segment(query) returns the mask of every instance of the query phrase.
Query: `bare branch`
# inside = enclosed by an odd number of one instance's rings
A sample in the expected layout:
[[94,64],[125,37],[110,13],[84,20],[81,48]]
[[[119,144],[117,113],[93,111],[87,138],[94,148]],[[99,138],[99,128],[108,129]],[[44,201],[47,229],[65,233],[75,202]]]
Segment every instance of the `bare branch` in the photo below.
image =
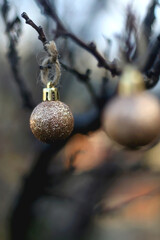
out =
[[150,36],[152,35],[152,27],[155,21],[155,9],[158,4],[158,1],[156,0],[152,0],[152,1],[149,7],[146,15],[143,22],[144,32],[146,39],[149,43],[150,40]]
[[91,70],[87,69],[85,74],[83,74],[79,72],[75,69],[72,68],[61,62],[60,62],[62,67],[67,71],[73,74],[82,82],[86,82],[90,81],[90,77],[89,74],[90,76],[90,71]]
[[44,29],[40,26],[37,26],[28,16],[24,11],[21,15],[26,21],[26,24],[28,24],[34,28],[38,33],[39,34],[38,39],[44,44],[48,42],[43,30]]
[[44,13],[49,16],[56,22],[57,26],[57,28],[55,32],[54,30],[55,36],[56,37],[60,37],[60,36],[64,37],[68,37],[81,47],[90,53],[97,59],[98,63],[98,67],[102,67],[108,70],[112,73],[113,76],[122,74],[121,73],[121,69],[118,68],[116,61],[111,62],[107,60],[101,55],[97,49],[95,44],[92,42],[88,44],[87,44],[80,39],[72,33],[67,30],[62,23],[57,15],[55,10],[49,2],[50,1],[42,0],[36,0],[37,3],[44,9]]
[[[68,37],[71,39],[78,45],[90,53],[97,59],[98,63],[98,67],[102,67],[110,71],[113,76],[117,75],[117,76],[121,75],[122,70],[118,67],[116,60],[115,60],[111,62],[107,60],[101,55],[97,49],[95,44],[92,42],[88,44],[87,44],[80,39],[75,35],[67,30],[59,18],[54,7],[51,5],[49,1],[45,0],[35,0],[44,11],[44,14],[50,17],[54,20],[57,25],[55,32],[54,30],[55,36],[56,38],[61,36],[62,37]],[[148,72],[151,61],[153,65],[153,63],[157,55],[155,57],[154,53],[154,50],[157,49],[158,43],[157,46],[149,52],[149,54],[154,55],[152,59],[150,56],[147,57],[148,60],[143,70],[142,71],[146,76],[147,81],[145,81],[146,85],[146,88],[152,88],[157,82],[157,78],[153,77],[152,78],[148,77]],[[154,84],[150,84],[152,81],[153,83]],[[148,80],[149,81],[149,85],[148,82]],[[136,30],[135,33],[136,35]]]
[[31,95],[25,84],[25,82],[21,76],[19,72],[20,67],[19,66],[19,58],[16,47],[18,42],[19,37],[21,32],[21,23],[19,17],[17,16],[11,21],[8,20],[8,15],[10,8],[7,1],[4,0],[1,11],[3,19],[5,24],[6,30],[6,34],[8,38],[9,44],[9,49],[7,55],[12,71],[14,78],[19,88],[20,93],[23,101],[24,106],[30,109],[33,109],[34,105]]

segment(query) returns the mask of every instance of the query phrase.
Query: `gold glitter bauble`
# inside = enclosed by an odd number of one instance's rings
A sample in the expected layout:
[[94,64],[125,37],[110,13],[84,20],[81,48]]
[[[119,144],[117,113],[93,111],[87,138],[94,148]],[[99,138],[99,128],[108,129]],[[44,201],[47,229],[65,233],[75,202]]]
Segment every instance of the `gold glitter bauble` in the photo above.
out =
[[43,142],[49,143],[53,142],[57,140],[62,140],[68,137],[71,133],[73,129],[74,123],[73,117],[72,113],[70,109],[67,105],[60,101],[45,101],[36,106],[31,115],[30,120],[30,127],[32,131],[32,132],[36,138]]
[[150,144],[154,143],[160,135],[160,107],[159,102],[155,97],[148,93],[143,93],[125,97],[117,97],[110,102],[105,108],[102,120],[104,130],[105,130],[109,137],[111,137],[113,140],[121,145],[131,148],[136,148]]

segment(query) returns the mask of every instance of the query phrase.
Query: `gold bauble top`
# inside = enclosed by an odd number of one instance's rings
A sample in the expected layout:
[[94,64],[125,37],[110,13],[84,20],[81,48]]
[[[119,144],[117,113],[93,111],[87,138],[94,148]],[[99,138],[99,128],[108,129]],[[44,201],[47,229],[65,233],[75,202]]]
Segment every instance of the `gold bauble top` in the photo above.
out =
[[55,101],[59,100],[59,93],[57,88],[55,87],[54,86],[52,82],[50,80],[47,84],[47,87],[45,88],[43,88],[43,101]]
[[122,75],[120,79],[118,88],[118,92],[120,96],[128,96],[136,94],[141,92],[145,90],[145,86],[143,77],[141,73],[135,68],[129,65],[127,66],[126,66]]

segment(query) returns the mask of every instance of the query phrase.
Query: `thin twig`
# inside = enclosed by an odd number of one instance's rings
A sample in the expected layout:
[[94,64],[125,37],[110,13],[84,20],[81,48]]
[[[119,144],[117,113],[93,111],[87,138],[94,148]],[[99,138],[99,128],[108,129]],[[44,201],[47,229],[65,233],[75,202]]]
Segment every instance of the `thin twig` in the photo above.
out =
[[108,70],[112,73],[113,76],[122,74],[121,73],[121,70],[117,65],[116,61],[111,62],[107,60],[101,55],[97,49],[95,44],[92,42],[88,44],[87,44],[83,41],[77,37],[77,36],[70,32],[65,28],[63,24],[60,20],[55,10],[49,2],[50,1],[42,0],[36,0],[36,2],[42,6],[44,10],[44,13],[49,16],[56,22],[57,26],[55,33],[55,37],[61,37],[59,36],[68,37],[71,39],[77,44],[84,49],[90,53],[97,59],[98,63],[98,67],[102,67]]
[[38,39],[44,44],[48,42],[42,27],[41,26],[37,26],[28,16],[24,11],[21,15],[26,21],[26,24],[28,24],[34,28],[38,33],[39,34]]
[[77,77],[81,82],[85,82],[90,81],[90,71],[91,70],[87,69],[85,74],[81,73],[77,70],[72,68],[61,62],[60,62],[62,67],[67,71],[71,73]]

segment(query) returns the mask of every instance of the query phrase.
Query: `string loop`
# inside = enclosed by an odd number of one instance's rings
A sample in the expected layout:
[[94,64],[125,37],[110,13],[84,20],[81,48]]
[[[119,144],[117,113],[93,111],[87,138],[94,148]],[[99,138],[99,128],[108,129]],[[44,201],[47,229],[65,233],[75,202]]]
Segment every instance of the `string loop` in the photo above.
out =
[[[40,67],[40,74],[41,80],[43,84],[47,85],[47,83],[51,81],[53,85],[54,86],[58,85],[61,74],[60,64],[58,58],[58,53],[56,45],[54,41],[49,41],[44,44],[44,48],[48,55],[49,56],[46,56],[42,62],[41,66]],[[54,70],[53,72],[53,68],[54,66]],[[54,75],[53,73],[54,71]]]

